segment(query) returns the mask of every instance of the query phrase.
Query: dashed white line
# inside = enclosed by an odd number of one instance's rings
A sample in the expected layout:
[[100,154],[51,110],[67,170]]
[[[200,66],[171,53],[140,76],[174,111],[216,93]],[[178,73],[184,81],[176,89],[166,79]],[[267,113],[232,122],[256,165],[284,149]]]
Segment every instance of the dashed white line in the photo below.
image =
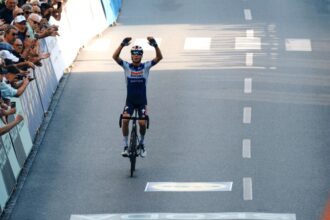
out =
[[249,139],[243,139],[242,144],[242,154],[243,158],[249,158],[247,159],[251,158],[251,140]]
[[244,81],[244,93],[248,94],[252,93],[252,78],[245,78]]
[[246,53],[246,66],[253,66],[253,53]]
[[251,116],[252,108],[250,107],[244,107],[243,112],[243,123],[246,124],[250,124],[251,122]]
[[245,20],[252,20],[252,16],[251,11],[250,9],[244,9],[244,14]]
[[244,178],[243,179],[243,199],[246,200],[252,200],[253,198],[252,182],[252,178],[250,177],[246,177]]
[[236,37],[235,40],[235,49],[238,50],[260,50],[261,48],[261,42],[260,38],[254,37]]

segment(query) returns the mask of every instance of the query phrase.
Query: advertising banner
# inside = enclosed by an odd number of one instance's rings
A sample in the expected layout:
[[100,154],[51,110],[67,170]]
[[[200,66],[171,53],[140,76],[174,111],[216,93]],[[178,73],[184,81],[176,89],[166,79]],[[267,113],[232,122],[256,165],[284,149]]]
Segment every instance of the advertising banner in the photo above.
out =
[[117,19],[118,16],[121,8],[122,2],[122,0],[111,0],[110,4],[113,11],[113,13],[116,19]]
[[[14,175],[15,179],[17,179],[20,172],[20,170],[22,167],[22,165],[20,165],[25,162],[24,161],[22,157],[21,159],[22,163],[20,164],[20,163],[16,154],[16,152],[13,146],[9,133],[5,133],[7,134],[2,135],[0,139],[0,144],[4,150],[6,157],[9,161],[10,165]],[[4,125],[4,124],[1,119],[0,122],[0,126],[3,127]]]
[[120,11],[121,7],[121,0],[101,0],[102,2],[103,7],[106,17],[106,18],[108,25],[111,25],[116,21]]
[[57,82],[59,82],[63,75],[65,68],[65,66],[64,61],[62,56],[61,51],[58,45],[58,41],[57,38],[53,37],[49,37],[44,39],[47,45],[47,48],[50,53],[50,59],[52,66],[54,72],[56,76]]
[[[41,61],[42,65],[42,66],[35,69],[34,71],[34,75],[35,79],[43,107],[45,113],[47,111],[51,101],[53,95],[56,89],[58,82],[51,63],[49,59],[44,59]],[[47,46],[45,41],[41,39],[40,44],[40,49],[44,52],[48,52]]]
[[10,133],[15,150],[17,148],[16,143],[19,144],[18,138],[19,139],[20,139],[22,143],[22,147],[20,148],[25,152],[21,152],[24,153],[27,157],[32,149],[33,145],[27,122],[28,122],[27,117],[24,112],[20,98],[11,98],[11,102],[16,102],[16,114],[11,117],[9,117],[8,121],[14,120],[14,119],[18,113],[19,114],[23,116],[24,120],[17,125],[13,130],[16,128],[17,134],[16,133],[14,137],[11,132]]
[[34,140],[36,134],[41,124],[44,117],[44,111],[41,102],[40,96],[37,87],[36,81],[34,80],[30,82],[28,86],[24,92],[20,97],[23,112],[26,117],[23,119],[27,120],[29,131],[32,140]]
[[11,167],[8,159],[4,148],[2,144],[0,144],[0,179],[2,179],[4,183],[4,189],[0,189],[0,191],[4,191],[5,189],[7,197],[9,196],[7,195],[11,195],[11,193],[16,183],[15,177]]
[[[8,195],[6,189],[5,183],[1,172],[0,175],[0,213],[1,213],[5,206],[6,202],[8,199]],[[0,164],[1,166],[1,162],[0,160]],[[0,159],[1,161],[1,157]]]

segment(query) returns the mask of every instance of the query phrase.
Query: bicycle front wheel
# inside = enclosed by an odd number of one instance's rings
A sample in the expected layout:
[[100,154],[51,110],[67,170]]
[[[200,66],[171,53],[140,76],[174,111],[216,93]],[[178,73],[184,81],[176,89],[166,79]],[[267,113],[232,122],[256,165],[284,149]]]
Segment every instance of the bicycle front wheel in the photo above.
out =
[[135,170],[136,161],[137,153],[137,134],[135,129],[132,129],[131,135],[130,138],[130,143],[129,154],[131,166],[130,167],[130,171],[131,177],[132,177]]
[[135,170],[136,158],[135,156],[131,156],[130,159],[131,166],[130,169],[130,176],[133,177],[133,174]]

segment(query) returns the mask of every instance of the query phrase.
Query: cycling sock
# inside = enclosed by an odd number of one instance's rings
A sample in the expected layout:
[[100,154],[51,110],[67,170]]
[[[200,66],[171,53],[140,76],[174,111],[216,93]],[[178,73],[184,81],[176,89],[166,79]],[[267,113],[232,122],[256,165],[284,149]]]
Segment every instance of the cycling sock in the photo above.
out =
[[124,146],[128,146],[128,136],[124,136],[123,140],[124,144]]
[[144,144],[144,135],[141,135],[140,140],[140,144]]

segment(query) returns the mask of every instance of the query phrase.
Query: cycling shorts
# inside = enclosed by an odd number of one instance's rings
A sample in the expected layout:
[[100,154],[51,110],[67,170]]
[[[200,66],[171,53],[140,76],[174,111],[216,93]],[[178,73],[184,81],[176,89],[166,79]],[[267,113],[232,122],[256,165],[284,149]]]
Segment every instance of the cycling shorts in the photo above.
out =
[[127,103],[125,107],[124,108],[123,113],[127,113],[131,116],[133,115],[134,111],[134,109],[137,109],[138,113],[138,116],[141,117],[145,117],[147,114],[147,106],[145,105],[135,105]]

